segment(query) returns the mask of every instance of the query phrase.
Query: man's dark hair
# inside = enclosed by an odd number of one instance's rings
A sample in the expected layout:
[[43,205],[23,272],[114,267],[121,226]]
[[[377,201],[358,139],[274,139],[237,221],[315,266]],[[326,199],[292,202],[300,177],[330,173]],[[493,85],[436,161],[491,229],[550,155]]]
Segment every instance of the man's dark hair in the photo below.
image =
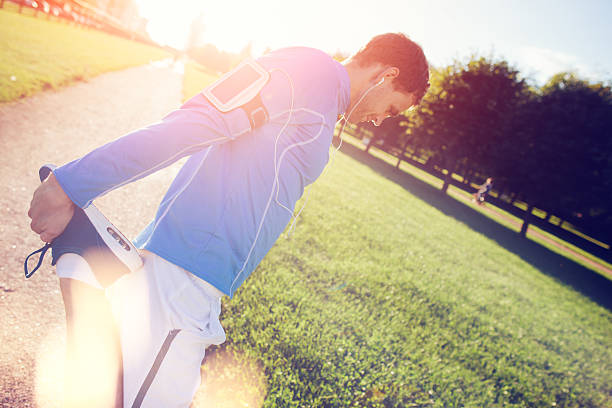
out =
[[396,90],[407,93],[414,93],[416,98],[416,103],[420,102],[429,87],[429,67],[423,51],[420,46],[401,33],[388,33],[373,37],[369,42],[352,57],[360,66],[366,66],[378,63],[387,66],[393,66],[398,68],[400,72],[394,82]]

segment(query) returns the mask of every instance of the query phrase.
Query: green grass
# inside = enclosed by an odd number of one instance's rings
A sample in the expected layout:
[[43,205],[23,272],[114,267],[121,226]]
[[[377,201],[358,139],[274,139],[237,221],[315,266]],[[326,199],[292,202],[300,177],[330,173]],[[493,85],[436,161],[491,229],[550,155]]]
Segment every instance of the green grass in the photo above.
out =
[[315,185],[294,239],[280,241],[234,300],[225,304],[224,322],[229,334],[229,343],[262,362],[269,381],[265,407],[306,406],[484,406],[606,406],[610,401],[612,326],[610,313],[491,240],[454,220],[363,166],[341,154],[329,176]]
[[0,8],[0,103],[13,100],[30,95],[41,90],[56,88],[78,80],[86,80],[101,73],[146,63],[151,60],[166,58],[170,56],[167,52],[158,48],[127,40],[92,30],[80,28],[60,22],[20,14]]
[[[217,407],[249,406],[284,407],[610,407],[612,401],[612,319],[609,281],[533,242],[519,239],[516,234],[415,178],[395,180],[396,174],[372,162],[367,165],[339,152],[331,169],[312,187],[306,207],[291,238],[281,238],[232,301],[225,299],[222,319],[228,335],[227,343],[210,351],[210,363],[219,355],[233,355],[232,365],[204,364],[205,378],[228,378],[228,386],[215,389]],[[243,366],[257,374],[244,379]]]

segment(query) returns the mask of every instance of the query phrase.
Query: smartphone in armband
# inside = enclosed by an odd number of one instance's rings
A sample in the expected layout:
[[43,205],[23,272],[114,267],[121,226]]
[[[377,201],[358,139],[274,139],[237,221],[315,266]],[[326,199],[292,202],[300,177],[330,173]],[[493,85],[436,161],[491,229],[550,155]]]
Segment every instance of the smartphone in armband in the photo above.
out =
[[241,63],[212,84],[205,88],[202,92],[214,107],[221,112],[228,112],[241,107],[246,113],[253,129],[260,126],[268,120],[268,114],[262,102],[259,94],[271,76],[267,70],[258,63],[252,59],[248,58]]

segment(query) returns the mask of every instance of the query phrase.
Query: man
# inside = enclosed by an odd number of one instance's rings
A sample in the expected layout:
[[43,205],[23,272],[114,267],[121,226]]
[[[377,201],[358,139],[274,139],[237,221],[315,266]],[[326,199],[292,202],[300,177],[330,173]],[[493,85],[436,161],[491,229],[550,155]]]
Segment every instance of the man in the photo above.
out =
[[[206,346],[223,343],[226,336],[219,322],[220,297],[232,295],[257,266],[292,218],[293,209],[305,186],[315,181],[327,163],[335,124],[340,117],[351,123],[370,121],[376,125],[420,102],[428,87],[428,66],[421,48],[402,34],[386,34],[375,37],[342,65],[320,51],[307,48],[288,48],[269,53],[256,60],[271,76],[259,94],[269,120],[255,128],[241,108],[223,114],[201,93],[157,123],[123,136],[54,171],[34,193],[30,209],[31,227],[44,242],[51,242],[62,233],[73,216],[76,207],[85,208],[98,196],[160,169],[185,156],[189,156],[160,204],[156,217],[135,241],[144,259],[144,267],[123,277],[108,289],[108,301],[100,284],[104,270],[89,264],[80,251],[58,250],[57,269],[66,310],[72,374],[67,391],[75,406],[100,387],[77,382],[86,368],[79,365],[89,355],[105,355],[98,368],[107,380],[109,393],[117,396],[115,406],[188,406],[200,382],[200,366]],[[113,323],[111,305],[118,315],[118,329]],[[82,307],[86,299],[91,306]]]

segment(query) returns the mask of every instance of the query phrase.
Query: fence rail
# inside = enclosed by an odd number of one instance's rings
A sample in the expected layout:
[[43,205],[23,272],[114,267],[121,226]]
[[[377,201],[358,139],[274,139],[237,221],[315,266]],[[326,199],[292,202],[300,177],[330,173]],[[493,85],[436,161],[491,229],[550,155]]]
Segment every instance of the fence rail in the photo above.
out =
[[[528,226],[532,225],[605,261],[612,263],[612,249],[609,244],[599,241],[597,237],[591,238],[588,233],[582,233],[582,231],[564,228],[565,222],[560,218],[558,226],[550,221],[551,217],[541,218],[533,213],[549,213],[544,209],[535,208],[527,203],[521,203],[526,209],[516,206],[517,202],[501,199],[499,194],[487,194],[487,202],[509,213],[523,221],[521,232],[526,233]],[[374,148],[398,159],[396,167],[400,166],[401,162],[405,162],[436,178],[470,194],[474,193],[476,189],[472,184],[460,181],[447,171],[436,166],[427,166],[423,161],[411,156],[401,149],[379,143],[375,139],[369,142],[368,149]],[[362,135],[357,132],[355,136],[358,140]]]

